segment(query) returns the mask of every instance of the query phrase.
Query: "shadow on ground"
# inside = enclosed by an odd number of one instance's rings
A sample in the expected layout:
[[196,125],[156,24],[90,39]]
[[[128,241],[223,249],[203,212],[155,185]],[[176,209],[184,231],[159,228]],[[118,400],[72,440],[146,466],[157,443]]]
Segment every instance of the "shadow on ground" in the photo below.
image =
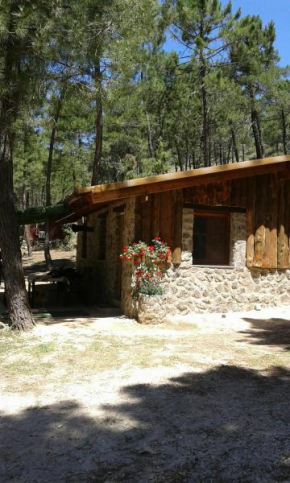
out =
[[289,351],[290,349],[290,320],[282,318],[259,319],[249,318],[242,319],[250,323],[252,326],[250,330],[245,331],[241,332],[246,335],[253,340],[251,342],[252,344],[263,345],[277,346]]
[[186,373],[162,385],[138,385],[123,387],[120,404],[103,407],[104,413],[91,417],[86,416],[86,409],[71,401],[44,407],[32,407],[17,416],[2,415],[0,423],[2,483],[13,481],[18,483],[29,482],[103,483],[108,482],[144,483],[155,482],[173,483],[212,482],[287,482],[290,476],[290,416],[289,409],[290,387],[290,372],[282,367],[276,367],[268,376],[233,366],[222,366],[204,373]]
[[[39,261],[28,265],[24,265],[24,271],[25,275],[28,275],[32,273],[39,272],[47,272],[47,270],[45,260],[44,260]],[[53,260],[53,267],[54,269],[63,268],[75,268],[76,264],[75,260],[72,258],[73,259],[63,258],[57,258]],[[26,259],[25,261],[27,263],[28,263]]]

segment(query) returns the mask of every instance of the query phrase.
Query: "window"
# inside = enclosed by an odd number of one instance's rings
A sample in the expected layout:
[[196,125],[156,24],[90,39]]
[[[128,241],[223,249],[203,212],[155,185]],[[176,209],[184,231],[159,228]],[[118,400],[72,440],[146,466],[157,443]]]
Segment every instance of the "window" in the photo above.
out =
[[201,212],[194,212],[193,245],[193,265],[229,265],[229,255],[230,221],[229,213]]

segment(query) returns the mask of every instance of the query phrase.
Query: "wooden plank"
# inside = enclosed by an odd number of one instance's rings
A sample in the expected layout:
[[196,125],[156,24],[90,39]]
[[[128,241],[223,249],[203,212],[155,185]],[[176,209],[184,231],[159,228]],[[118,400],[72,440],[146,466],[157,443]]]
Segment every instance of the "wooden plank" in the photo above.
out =
[[255,250],[254,246],[255,244],[255,204],[256,182],[256,178],[254,177],[249,180],[247,188],[247,237],[246,260],[246,264],[248,268],[251,268],[253,265]]
[[287,268],[289,268],[290,266],[290,181],[287,181],[285,184],[286,205],[285,214],[285,232],[288,238],[288,253]]
[[244,177],[240,174],[246,171],[252,171],[252,175],[259,174],[258,171],[262,174],[269,171],[262,171],[270,168],[279,169],[279,164],[285,167],[290,160],[290,156],[276,156],[278,157],[273,157],[238,163],[233,163],[228,165],[208,167],[209,168],[201,168],[189,171],[177,172],[137,179],[91,187],[76,189],[74,194],[67,198],[67,202],[78,194],[90,192],[98,193],[126,188],[150,185],[187,179],[190,178],[209,178],[213,175],[215,177],[214,181],[223,179],[223,174],[232,173],[239,173],[238,175],[227,179],[234,179]]
[[161,194],[157,193],[152,196],[151,218],[151,238],[152,238],[160,236],[160,195]]
[[[217,171],[210,171],[214,168],[204,168],[207,172],[203,172],[198,175],[185,176],[174,179],[166,179],[144,183],[147,178],[136,180],[136,184],[129,185],[125,184],[118,188],[114,188],[117,184],[100,185],[99,190],[94,190],[92,194],[93,198],[93,204],[104,203],[139,195],[147,195],[155,193],[167,191],[205,184],[219,182],[221,177],[224,180],[229,180],[266,174],[285,170],[287,163],[282,163],[278,164],[262,164],[252,165],[239,170]],[[185,174],[183,172],[176,174]],[[165,177],[170,175],[161,175]]]
[[290,171],[289,167],[290,156],[281,156],[278,157],[232,164],[233,165],[217,166],[209,168],[202,168],[195,170],[185,172],[171,173],[148,178],[142,178],[119,183],[115,183],[79,189],[72,195],[65,200],[70,206],[72,214],[59,221],[64,222],[73,221],[78,219],[85,214],[92,212],[100,205],[104,206],[114,201],[140,195],[146,196],[151,193],[156,193],[178,189],[204,185],[217,182],[245,178],[270,173],[281,172],[286,179]]
[[137,242],[141,241],[142,237],[142,205],[140,197],[138,197],[136,198],[135,209],[135,232],[134,236],[135,242]]
[[172,244],[172,220],[173,196],[171,192],[165,192],[160,195],[160,235],[163,241],[165,241],[171,248]]
[[181,262],[182,250],[182,221],[183,199],[183,194],[182,190],[178,191],[174,191],[173,203],[173,207],[172,238],[172,263],[178,266]]
[[279,204],[278,227],[277,256],[277,265],[279,269],[290,268],[290,262],[289,258],[290,254],[289,245],[289,240],[290,232],[289,234],[290,194],[290,189],[289,182],[282,179],[279,184]]
[[247,179],[242,178],[240,179],[231,181],[231,197],[230,206],[235,207],[244,207],[244,209],[247,205],[247,188],[249,180]]
[[278,264],[277,259],[277,236],[278,214],[278,179],[276,174],[271,174],[273,175],[268,175],[268,185],[267,198],[268,204],[266,216],[267,217],[269,212],[269,216],[266,220],[267,225],[266,240],[266,251],[268,255],[268,259],[269,263],[268,268],[277,268]]
[[246,213],[246,208],[233,207],[229,206],[214,206],[202,205],[190,203],[185,203],[183,204],[184,208],[191,208],[195,210],[199,210],[201,211],[203,210],[208,211],[210,207],[210,212],[214,212],[227,213],[225,212],[232,213]]
[[255,231],[254,246],[254,253],[253,266],[255,267],[262,268],[264,263],[265,264],[269,263],[265,259],[265,235],[266,237],[265,218],[266,198],[267,184],[266,177],[262,175],[259,179],[256,186],[256,191],[254,203],[255,203],[255,223],[254,227]]
[[145,201],[141,204],[141,224],[142,228],[141,232],[142,236],[141,235],[141,240],[148,244],[152,243],[151,242],[151,209],[152,197],[148,196]]

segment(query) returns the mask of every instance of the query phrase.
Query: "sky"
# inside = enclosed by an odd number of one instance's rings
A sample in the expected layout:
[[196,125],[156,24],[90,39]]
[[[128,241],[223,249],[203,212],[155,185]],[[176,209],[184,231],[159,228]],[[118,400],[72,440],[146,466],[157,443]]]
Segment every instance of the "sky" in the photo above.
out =
[[[281,58],[280,63],[281,66],[290,65],[290,0],[232,0],[233,8],[233,13],[240,7],[242,11],[242,16],[249,15],[259,15],[262,19],[265,26],[268,22],[272,20],[274,21],[276,28],[276,42],[275,44]],[[178,45],[169,38],[166,45],[166,50],[176,50],[181,52],[183,51],[182,46]],[[227,3],[226,0],[221,0],[223,4]]]

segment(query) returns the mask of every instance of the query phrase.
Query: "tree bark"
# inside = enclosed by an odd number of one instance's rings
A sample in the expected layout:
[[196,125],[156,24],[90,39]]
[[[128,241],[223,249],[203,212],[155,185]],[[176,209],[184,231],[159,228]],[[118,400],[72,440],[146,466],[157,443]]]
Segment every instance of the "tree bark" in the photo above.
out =
[[235,132],[232,126],[231,125],[231,130],[232,142],[233,150],[236,162],[239,162],[239,153],[237,145]]
[[256,110],[252,110],[251,114],[251,118],[253,134],[255,143],[256,155],[257,159],[259,159],[263,158],[263,154],[262,145],[261,146],[259,131],[257,121],[257,117],[258,115]]
[[282,133],[283,145],[283,149],[284,155],[287,155],[287,133],[286,118],[284,109],[282,109],[281,112],[281,119]]
[[146,110],[147,133],[148,145],[149,154],[150,158],[155,158],[153,143],[152,136],[151,126],[149,113]]
[[[23,171],[23,182],[24,180],[23,189],[23,211],[25,211],[29,206],[29,192],[27,191],[26,184],[26,175],[27,177],[26,168],[26,164],[25,167]],[[27,253],[28,257],[32,257],[32,251],[33,253],[30,237],[30,229],[29,225],[24,224],[24,238],[26,243],[27,249]],[[28,139],[28,134],[26,130],[25,129],[24,138],[24,155],[25,157],[27,153]]]
[[182,155],[181,154],[178,142],[176,138],[174,139],[177,153],[178,162],[180,170],[180,171],[184,171],[183,170]]
[[22,40],[16,39],[14,31],[14,23],[15,15],[18,11],[17,2],[11,2],[5,45],[1,45],[4,50],[3,77],[2,81],[7,90],[1,93],[0,102],[0,188],[0,244],[2,256],[2,266],[5,284],[6,300],[10,324],[14,330],[29,330],[35,325],[29,305],[25,284],[21,255],[16,208],[14,202],[13,177],[13,154],[14,134],[12,126],[13,122],[17,117],[20,103],[20,92],[19,79],[22,55]]
[[[29,225],[24,224],[24,238],[26,243],[27,249],[27,253],[28,257],[32,257],[32,252],[33,252],[29,234],[30,232]],[[25,184],[24,183],[23,190],[23,210],[25,210],[27,209],[29,204],[28,201],[28,193],[27,193]],[[24,181],[25,179],[26,173],[23,173]]]
[[[24,274],[22,264],[16,209],[14,204],[13,181],[12,147],[13,145],[13,135],[6,133],[0,126],[0,184],[1,188],[0,193],[0,244],[2,256],[3,276],[4,276],[6,300],[9,317],[9,322],[13,329],[22,330],[30,330],[35,324],[30,309],[25,284]],[[2,109],[6,109],[4,105]]]
[[103,135],[103,116],[102,93],[102,75],[100,62],[100,58],[98,58],[95,67],[95,85],[97,94],[96,95],[96,129],[95,146],[94,157],[93,170],[91,184],[93,186],[98,184],[100,180],[100,168],[102,157]]
[[199,61],[200,59],[200,66],[199,70],[200,74],[201,89],[202,111],[203,120],[201,141],[202,147],[204,166],[206,167],[210,166],[209,138],[209,127],[208,110],[207,93],[205,85],[206,71],[206,66],[204,56],[201,51]]

